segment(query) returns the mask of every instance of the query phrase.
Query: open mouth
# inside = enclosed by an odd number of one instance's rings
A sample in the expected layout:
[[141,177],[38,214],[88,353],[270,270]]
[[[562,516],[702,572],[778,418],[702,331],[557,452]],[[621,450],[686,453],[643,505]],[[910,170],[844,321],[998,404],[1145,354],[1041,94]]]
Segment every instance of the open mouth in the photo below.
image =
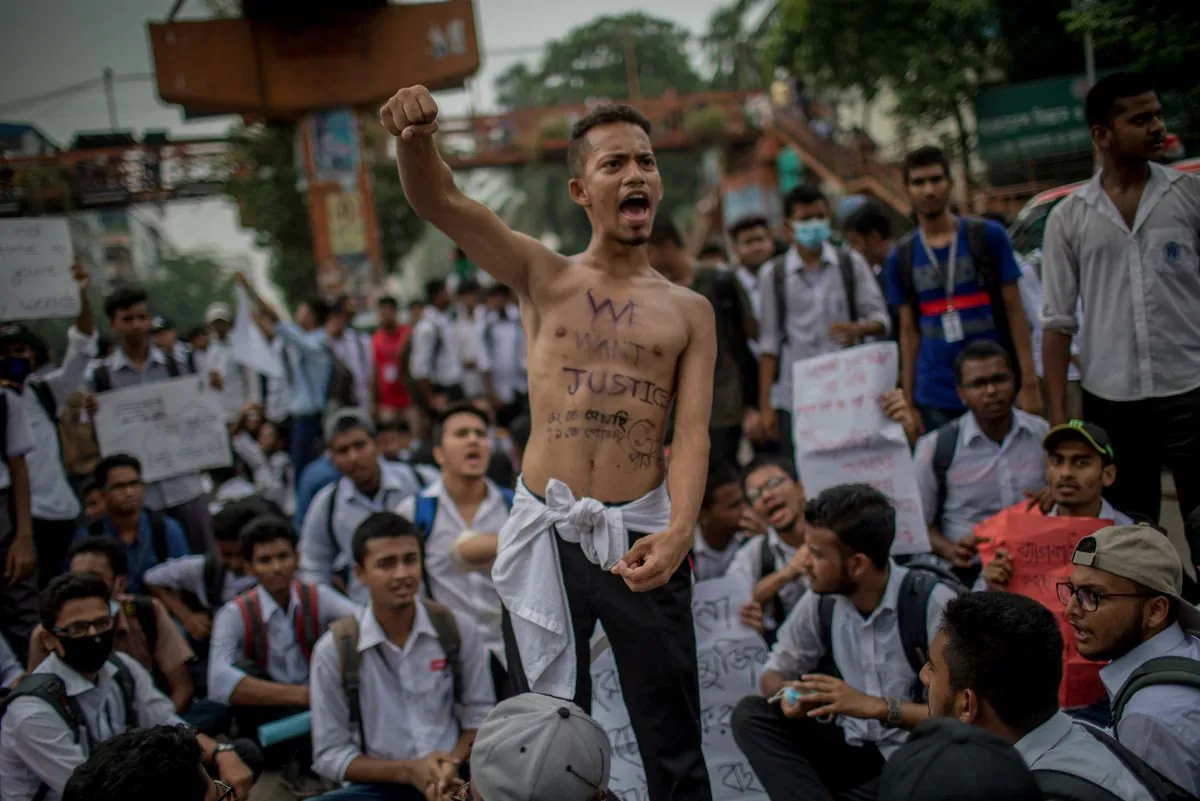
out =
[[766,509],[766,513],[768,521],[773,527],[778,527],[785,524],[789,521],[791,516],[790,511],[786,503],[779,502],[768,505]]
[[483,460],[481,452],[476,451],[466,452],[464,459],[470,465],[477,465],[481,464]]
[[628,221],[635,223],[644,223],[648,218],[650,210],[650,198],[645,192],[633,192],[620,202],[619,209],[623,217]]

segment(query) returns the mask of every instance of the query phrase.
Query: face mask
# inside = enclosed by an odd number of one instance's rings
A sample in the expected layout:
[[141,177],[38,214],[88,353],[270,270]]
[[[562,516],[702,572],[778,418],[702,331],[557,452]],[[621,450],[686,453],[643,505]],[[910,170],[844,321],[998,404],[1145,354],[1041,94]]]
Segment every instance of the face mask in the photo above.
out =
[[792,223],[795,242],[807,250],[814,251],[820,248],[823,243],[830,238],[832,231],[827,219],[813,219]]
[[59,635],[58,639],[63,649],[62,659],[69,666],[81,674],[96,673],[101,669],[112,653],[115,632],[115,628],[102,633],[80,637],[68,637]]
[[32,360],[26,357],[7,357],[0,360],[0,383],[8,383],[18,386],[23,386],[26,380],[32,371]]

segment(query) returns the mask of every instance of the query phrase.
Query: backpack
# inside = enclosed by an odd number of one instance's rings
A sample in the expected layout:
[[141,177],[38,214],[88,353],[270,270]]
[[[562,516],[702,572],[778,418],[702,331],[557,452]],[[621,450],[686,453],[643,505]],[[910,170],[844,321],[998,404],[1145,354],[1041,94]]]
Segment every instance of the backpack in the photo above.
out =
[[[769,646],[774,645],[778,632],[778,627],[782,625],[784,618],[782,601],[778,593],[763,605],[764,616],[770,615],[776,624],[776,629],[769,632],[764,632],[764,638]],[[776,572],[775,555],[772,551],[764,533],[760,549],[760,580]]]
[[[899,633],[904,652],[911,669],[918,677],[911,691],[914,701],[924,698],[924,688],[919,678],[921,671],[928,660],[929,650],[928,623],[928,603],[935,588],[940,584],[948,586],[961,596],[969,591],[951,573],[935,566],[920,564],[909,565],[900,585],[897,608]],[[837,595],[825,594],[819,600],[820,635],[827,659],[824,663],[827,667],[833,665],[832,654],[832,628]]]
[[749,341],[746,336],[746,324],[739,296],[738,278],[732,273],[723,269],[714,269],[714,287],[717,297],[717,302],[713,304],[718,328],[724,328],[725,340],[732,348],[732,356],[738,367],[742,386],[742,406],[756,406],[758,395],[758,361],[750,347]]
[[932,463],[933,474],[935,478],[937,503],[933,518],[933,524],[940,529],[943,511],[948,491],[947,474],[955,456],[960,432],[961,418],[956,419],[938,428],[935,435],[935,445]]
[[1136,669],[1115,694],[1111,704],[1111,728],[1115,732],[1125,707],[1137,692],[1150,686],[1171,685],[1200,689],[1200,660],[1175,656],[1165,656],[1149,660]]
[[[326,532],[336,555],[341,549],[334,530],[334,519],[340,486],[340,477],[333,483],[326,514]],[[426,487],[426,481],[419,471],[409,464],[419,488],[418,493]]]
[[[416,496],[413,522],[418,531],[423,537],[427,538],[431,535],[438,508],[439,495],[427,495],[419,492]],[[507,508],[511,511],[513,505],[515,494],[513,490],[505,488],[499,488]]]
[[327,405],[335,409],[358,406],[358,396],[355,375],[327,342],[325,348],[331,360],[331,368],[327,393]]
[[[777,314],[777,323],[781,353],[783,345],[787,342],[786,275],[786,254],[772,260],[772,274]],[[849,322],[857,322],[859,318],[856,295],[856,278],[851,254],[846,248],[837,248],[838,261],[837,265],[841,278],[848,310]],[[776,379],[778,380],[782,362],[777,359],[777,372]]]
[[[170,559],[166,537],[166,525],[163,513],[155,511],[149,511],[149,523],[151,539],[155,555],[156,563],[160,564],[164,563]],[[104,517],[90,522],[88,529],[89,535],[102,537],[106,536]]]
[[[1197,801],[1196,797],[1164,776],[1127,748],[1101,729],[1085,724],[1080,724],[1096,739],[1100,741],[1143,786],[1156,801]],[[1036,782],[1046,798],[1062,801],[1120,801],[1120,797],[1100,785],[1085,778],[1059,770],[1034,768],[1032,772]]]
[[[111,375],[106,364],[102,362],[96,368],[93,373],[92,381],[97,394],[111,391],[112,387]],[[180,366],[172,355],[160,350],[165,359],[165,367],[169,378],[178,378],[181,374]]]
[[[348,704],[350,725],[357,727],[360,735],[360,746],[363,752],[367,752],[367,741],[361,708],[360,655],[358,649],[359,625],[356,617],[345,617],[331,623],[330,630],[337,645],[343,688]],[[461,705],[463,684],[461,660],[460,656],[462,640],[458,624],[450,608],[428,599],[422,599],[451,670],[454,702]]]
[[[0,719],[6,713],[12,702],[21,697],[31,697],[40,699],[50,706],[72,732],[74,744],[80,744],[83,734],[88,731],[83,713],[77,701],[67,694],[63,680],[53,673],[30,673],[23,677],[7,696],[0,700]],[[139,726],[135,702],[136,683],[132,672],[122,659],[114,654],[107,661],[117,669],[113,678],[119,688],[123,703],[127,731],[135,729]],[[32,801],[42,801],[50,794],[50,787],[43,783],[32,797]]]
[[[1009,354],[1014,365],[1018,363],[1006,309],[1002,296],[1001,269],[987,240],[987,219],[965,216],[966,237],[978,284],[989,296],[993,320],[1000,343]],[[919,298],[914,282],[913,269],[916,237],[920,229],[913,229],[898,241],[896,248],[898,260],[898,272],[904,303],[911,307],[914,321],[918,326],[922,316]]]
[[[243,639],[243,653],[245,658],[257,665],[265,672],[267,668],[269,648],[266,628],[262,619],[262,609],[256,588],[245,592],[234,599],[242,618],[244,632]],[[319,593],[317,585],[295,581],[292,586],[296,589],[300,601],[298,612],[294,617],[295,638],[307,663],[311,657],[313,647],[321,635],[319,604]]]

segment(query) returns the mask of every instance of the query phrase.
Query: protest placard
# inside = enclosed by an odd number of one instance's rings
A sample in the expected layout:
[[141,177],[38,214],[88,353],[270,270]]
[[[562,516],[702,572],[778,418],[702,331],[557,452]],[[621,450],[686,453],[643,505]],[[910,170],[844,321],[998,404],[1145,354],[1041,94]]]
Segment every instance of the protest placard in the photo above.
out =
[[236,307],[234,323],[229,333],[233,361],[249,368],[255,372],[274,378],[282,378],[284,370],[281,360],[272,350],[265,335],[252,318],[250,301],[244,289],[240,286],[235,286]]
[[0,221],[0,320],[17,320],[74,317],[80,312],[79,294],[71,269],[74,257],[67,220],[60,218],[19,218]]
[[[697,640],[703,749],[714,801],[768,801],[762,786],[732,737],[731,718],[734,707],[744,696],[758,693],[758,681],[769,652],[761,636],[741,624],[737,609],[750,598],[751,586],[744,577],[728,576],[696,583],[693,596],[693,613]],[[592,716],[605,728],[613,748],[611,790],[624,801],[648,801],[645,777],[637,744],[621,692],[616,665],[611,650],[605,647],[594,659],[591,668],[593,695]]]
[[218,394],[208,389],[206,377],[192,375],[100,393],[95,428],[102,456],[124,453],[134,456],[141,461],[143,481],[150,482],[233,464],[226,421]]
[[1098,675],[1104,663],[1087,660],[1078,653],[1073,629],[1066,620],[1064,607],[1057,596],[1057,585],[1071,574],[1071,556],[1079,540],[1106,526],[1112,525],[1114,521],[1095,518],[1045,516],[1039,510],[1028,511],[1024,502],[1000,512],[976,526],[973,533],[984,540],[977,547],[985,567],[993,560],[998,549],[1006,550],[1011,558],[1012,570],[1007,590],[1037,600],[1057,616],[1064,641],[1063,679],[1059,691],[1061,705],[1066,708],[1085,706],[1099,700],[1106,693]]
[[894,554],[924,553],[931,550],[909,444],[901,425],[884,417],[880,400],[895,387],[898,373],[898,351],[894,342],[864,345],[797,362],[793,368],[793,432],[796,464],[807,494],[811,497],[829,487],[849,483],[868,483],[892,499],[897,511],[897,528],[892,550]]

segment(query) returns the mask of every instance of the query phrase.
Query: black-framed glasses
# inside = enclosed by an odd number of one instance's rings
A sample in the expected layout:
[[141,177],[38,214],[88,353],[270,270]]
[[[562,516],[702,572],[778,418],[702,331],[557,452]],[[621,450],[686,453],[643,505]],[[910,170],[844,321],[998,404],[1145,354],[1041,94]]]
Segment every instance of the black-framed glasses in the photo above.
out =
[[234,788],[222,781],[218,780],[214,780],[213,782],[217,789],[218,794],[217,795],[215,801],[231,801],[234,797]]
[[760,486],[746,492],[746,499],[752,504],[758,501],[766,491],[780,487],[792,479],[784,476],[776,476],[769,479]]
[[1158,597],[1158,593],[1110,593],[1086,587],[1077,587],[1069,581],[1060,581],[1056,586],[1059,601],[1066,607],[1073,596],[1084,612],[1095,612],[1103,601],[1108,598],[1151,598]]
[[88,621],[78,621],[61,627],[57,627],[52,630],[55,635],[73,638],[105,633],[112,629],[115,623],[115,619],[110,614],[103,617]]
[[992,385],[999,387],[1004,387],[1014,381],[1014,375],[1008,371],[987,376],[983,376],[963,383],[964,389],[971,390],[983,390]]

